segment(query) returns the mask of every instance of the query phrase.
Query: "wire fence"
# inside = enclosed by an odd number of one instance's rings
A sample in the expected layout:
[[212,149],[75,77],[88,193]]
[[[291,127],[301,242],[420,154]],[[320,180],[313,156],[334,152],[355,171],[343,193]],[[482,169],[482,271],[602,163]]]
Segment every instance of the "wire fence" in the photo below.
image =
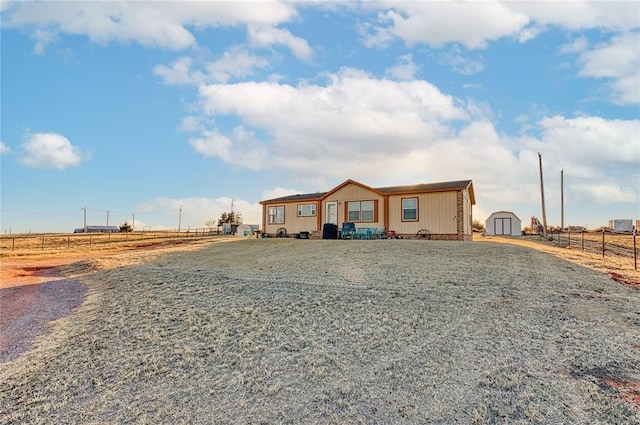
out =
[[635,228],[633,232],[616,232],[604,228],[602,231],[594,232],[580,231],[576,232],[556,230],[552,230],[548,232],[548,239],[559,246],[574,249],[579,249],[583,252],[590,252],[598,254],[604,258],[609,257],[628,258],[633,262],[634,270],[638,270],[638,256],[637,233]]
[[4,235],[0,236],[0,253],[30,250],[58,250],[78,248],[82,247],[91,249],[115,243],[132,242],[159,239],[215,236],[223,234],[219,229],[199,228],[183,231],[147,231],[125,232],[93,233],[75,233],[71,234],[51,233],[36,234]]

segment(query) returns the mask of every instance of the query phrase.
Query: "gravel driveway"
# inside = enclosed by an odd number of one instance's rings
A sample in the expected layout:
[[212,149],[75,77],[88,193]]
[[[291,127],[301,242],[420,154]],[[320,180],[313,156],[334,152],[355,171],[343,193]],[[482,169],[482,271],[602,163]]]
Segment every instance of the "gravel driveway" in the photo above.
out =
[[88,266],[85,273],[72,277],[87,284],[87,301],[69,316],[54,323],[52,333],[39,339],[36,349],[0,367],[0,421],[4,423],[377,423],[570,423],[640,423],[640,289],[618,283],[606,276],[535,250],[504,244],[398,240],[364,241],[273,239],[247,239],[234,243],[213,245],[199,251],[166,254],[144,264],[97,271]]

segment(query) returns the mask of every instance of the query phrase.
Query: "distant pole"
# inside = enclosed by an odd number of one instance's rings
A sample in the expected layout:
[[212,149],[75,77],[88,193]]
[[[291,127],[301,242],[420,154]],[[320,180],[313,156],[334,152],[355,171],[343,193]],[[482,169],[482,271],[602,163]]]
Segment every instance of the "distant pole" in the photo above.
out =
[[637,245],[636,238],[637,230],[635,226],[633,228],[633,243],[634,263],[634,270],[638,271],[637,270]]
[[87,208],[85,207],[83,207],[84,215],[84,222],[83,229],[84,233],[87,233],[87,227],[86,216],[86,212]]
[[135,231],[135,213],[133,213],[132,216],[132,230]]
[[562,168],[561,173],[561,230],[564,230],[564,196],[563,171],[564,171]]
[[181,219],[182,205],[180,205],[179,212],[179,220],[178,229],[178,233],[180,232],[181,224]]
[[542,162],[542,157],[540,153],[538,153],[539,161],[540,178],[541,192],[542,205],[543,223],[543,234],[546,239],[547,236],[547,226],[546,211],[544,191],[543,177]]
[[108,209],[106,212],[107,216],[106,214],[106,226],[109,226],[109,215],[110,211]]

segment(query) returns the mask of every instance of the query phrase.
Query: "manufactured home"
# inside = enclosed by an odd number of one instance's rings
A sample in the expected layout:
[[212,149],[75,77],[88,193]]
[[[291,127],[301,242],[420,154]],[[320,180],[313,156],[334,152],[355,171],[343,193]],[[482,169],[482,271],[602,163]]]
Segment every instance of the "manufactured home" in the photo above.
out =
[[507,211],[499,211],[491,214],[485,222],[486,235],[511,236],[522,236],[521,221],[513,212]]
[[445,240],[472,240],[472,207],[475,203],[473,183],[469,180],[374,188],[353,180],[348,180],[326,192],[291,195],[262,201],[262,233],[271,236],[289,236],[309,233],[317,237],[322,237],[323,229],[326,225],[334,225],[341,229],[347,223],[352,223],[357,228],[375,229],[375,233],[405,238],[421,238]]

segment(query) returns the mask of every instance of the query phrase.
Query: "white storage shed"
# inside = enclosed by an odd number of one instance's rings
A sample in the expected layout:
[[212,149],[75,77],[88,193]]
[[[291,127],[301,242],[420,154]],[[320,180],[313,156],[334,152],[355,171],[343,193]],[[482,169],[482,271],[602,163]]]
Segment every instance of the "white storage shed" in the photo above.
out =
[[485,223],[486,234],[494,236],[521,236],[522,233],[521,228],[521,221],[513,212],[505,211],[499,211],[491,214],[487,219]]

